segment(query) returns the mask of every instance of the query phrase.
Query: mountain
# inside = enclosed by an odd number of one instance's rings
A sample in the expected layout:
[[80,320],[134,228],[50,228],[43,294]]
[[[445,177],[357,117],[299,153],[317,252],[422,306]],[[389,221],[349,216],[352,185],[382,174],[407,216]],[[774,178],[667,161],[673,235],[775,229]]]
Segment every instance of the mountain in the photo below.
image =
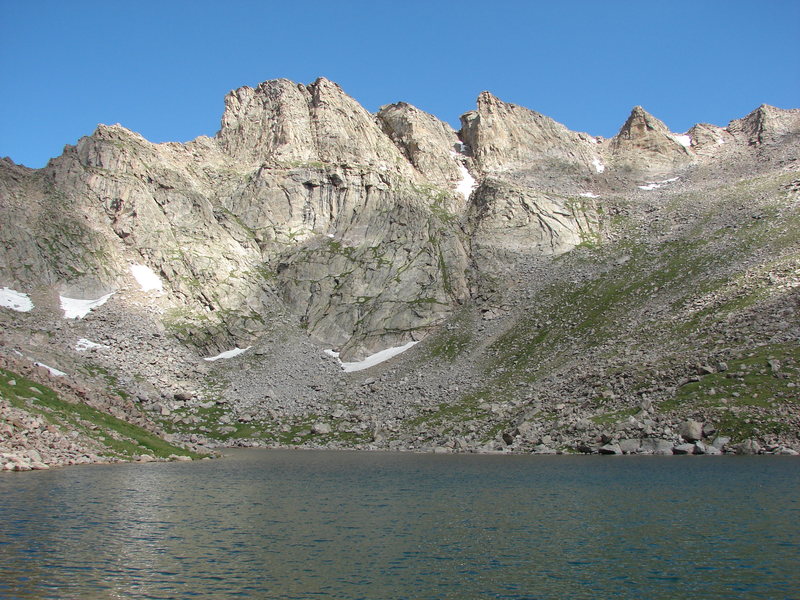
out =
[[[638,106],[611,140],[572,131],[545,116],[482,92],[459,131],[407,103],[388,104],[372,115],[334,83],[320,78],[309,86],[278,79],[228,93],[219,133],[183,144],[154,144],[119,125],[101,126],[38,171],[0,160],[0,266],[4,417],[21,410],[45,424],[48,410],[7,382],[22,378],[82,405],[103,396],[95,408],[196,450],[221,444],[353,447],[454,451],[714,452],[720,450],[792,452],[800,448],[798,415],[798,220],[800,111],[763,106],[725,128],[701,124],[680,135]],[[395,358],[359,372],[360,361],[390,348],[410,348]],[[0,450],[18,458],[22,434],[12,425]]]

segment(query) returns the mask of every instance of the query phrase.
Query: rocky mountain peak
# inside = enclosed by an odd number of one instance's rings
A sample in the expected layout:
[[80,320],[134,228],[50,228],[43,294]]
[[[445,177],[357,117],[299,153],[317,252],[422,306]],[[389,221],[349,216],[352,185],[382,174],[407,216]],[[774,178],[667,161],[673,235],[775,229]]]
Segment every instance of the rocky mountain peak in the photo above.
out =
[[741,119],[732,121],[728,127],[728,131],[738,139],[750,145],[758,145],[775,140],[786,135],[800,133],[800,109],[781,109],[767,104],[763,104]]
[[634,143],[640,142],[646,145],[647,141],[651,140],[656,136],[670,137],[670,130],[664,123],[649,113],[641,106],[637,105],[631,111],[629,116],[614,139],[619,143],[626,141]]
[[262,83],[255,89],[245,86],[227,94],[221,128],[216,137],[223,150],[234,158],[252,164],[295,165],[317,162],[359,165],[411,175],[413,170],[392,142],[382,131],[375,118],[336,84],[322,77],[309,85],[299,85],[285,79],[272,80]]
[[515,106],[515,105],[506,103],[490,92],[488,91],[483,91],[478,95],[476,102],[479,111],[483,110],[486,111],[490,111],[492,107]]
[[400,149],[413,166],[429,179],[439,185],[449,187],[455,182],[459,181],[462,176],[459,166],[460,162],[454,159],[457,147],[461,148],[457,134],[448,124],[425,112],[405,102],[401,102],[381,107],[377,115],[378,120],[383,130]]
[[[278,79],[230,92],[217,137],[156,145],[119,125],[100,126],[42,169],[32,170],[0,158],[0,366],[26,363],[43,378],[72,377],[123,390],[178,434],[203,442],[459,451],[687,452],[680,438],[694,441],[693,452],[712,452],[702,441],[714,428],[680,432],[677,425],[690,416],[717,427],[727,422],[764,427],[761,442],[774,453],[787,439],[799,449],[796,394],[798,319],[797,195],[800,112],[762,106],[725,129],[701,123],[682,136],[637,106],[612,141],[572,131],[550,118],[483,92],[457,132],[437,118],[403,101],[370,114],[336,84],[322,77],[309,85]],[[410,348],[415,341],[421,344],[389,365],[372,364],[373,354]],[[341,373],[335,353],[350,369],[369,356],[372,374]],[[771,424],[790,424],[790,434],[778,438]],[[757,394],[770,403],[747,404]]]
[[333,99],[337,99],[343,96],[352,99],[346,95],[342,88],[336,83],[324,77],[319,77],[313,82],[305,86],[315,100],[323,103],[328,96]]
[[485,173],[514,172],[537,170],[555,173],[567,170],[572,174],[596,172],[594,166],[599,159],[591,137],[571,131],[566,127],[550,118],[526,108],[505,102],[488,92],[483,92],[478,96],[476,109],[461,116],[462,127],[461,138],[470,148],[478,167]]
[[690,161],[689,140],[671,133],[668,127],[661,121],[649,113],[642,107],[637,105],[632,110],[628,118],[616,136],[611,140],[610,147],[616,163],[639,170],[650,172],[667,171]]

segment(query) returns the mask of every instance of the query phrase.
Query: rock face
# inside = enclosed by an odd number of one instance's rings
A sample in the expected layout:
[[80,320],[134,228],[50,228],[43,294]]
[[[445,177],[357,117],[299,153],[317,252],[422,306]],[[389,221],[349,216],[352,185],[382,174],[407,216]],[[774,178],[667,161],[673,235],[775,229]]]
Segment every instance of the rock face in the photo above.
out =
[[671,133],[665,124],[648,113],[640,106],[636,106],[619,132],[610,142],[610,149],[616,165],[660,175],[690,162],[691,156],[689,148],[691,140],[683,140]]
[[264,82],[255,89],[243,87],[231,92],[225,99],[225,109],[220,130],[216,137],[224,151],[235,159],[252,165],[320,162],[353,166],[358,165],[411,175],[409,166],[395,145],[383,135],[374,117],[332,82],[322,78],[305,87],[284,79]]
[[519,185],[498,177],[485,177],[470,209],[470,220],[473,226],[473,248],[487,251],[512,250],[542,255],[557,255],[569,250],[598,231],[599,225],[594,201],[590,198],[567,197]]
[[468,258],[458,221],[447,210],[465,201],[453,188],[461,162],[452,156],[454,132],[428,115],[422,119],[429,128],[414,132],[404,149],[424,147],[447,161],[431,181],[416,168],[431,169],[435,163],[417,152],[415,165],[382,129],[378,121],[333,83],[323,79],[305,87],[281,79],[234,91],[227,98],[221,129],[215,139],[201,138],[187,144],[152,144],[119,126],[102,126],[39,173],[9,165],[3,172],[8,191],[4,208],[11,220],[23,223],[22,212],[41,214],[29,230],[4,231],[8,259],[1,276],[10,283],[55,285],[80,297],[92,297],[128,282],[127,263],[144,263],[163,278],[176,305],[172,326],[188,341],[209,350],[249,344],[265,331],[265,321],[282,302],[314,337],[352,357],[417,338],[468,296]]
[[451,187],[461,180],[462,176],[459,166],[458,156],[461,152],[461,142],[456,132],[447,124],[409,104],[402,102],[382,107],[377,116],[383,130],[400,149],[411,164],[432,183],[445,187]]
[[[0,275],[9,284],[51,286],[72,297],[93,298],[131,283],[128,264],[145,264],[163,279],[175,309],[169,312],[168,325],[186,341],[209,351],[250,344],[268,329],[268,322],[277,309],[288,309],[317,341],[340,349],[347,359],[419,338],[470,296],[470,230],[484,257],[507,248],[545,255],[566,252],[597,226],[591,204],[521,186],[514,179],[569,161],[570,170],[591,171],[599,159],[591,137],[573,133],[545,117],[481,93],[477,112],[464,116],[464,144],[450,126],[407,104],[389,105],[373,117],[331,81],[320,79],[307,86],[280,79],[229,93],[220,131],[213,139],[202,137],[186,144],[153,144],[120,126],[101,126],[38,173],[6,162],[2,172],[5,219],[27,225],[2,231],[6,257]],[[485,181],[470,200],[476,174]]]
[[598,172],[594,164],[600,160],[600,155],[596,150],[597,140],[587,135],[573,132],[550,118],[525,108],[503,102],[488,92],[482,92],[477,99],[477,109],[462,116],[462,136],[480,170],[484,173],[527,171],[568,171],[571,175],[586,174]]
[[763,105],[743,118],[732,122],[727,129],[736,139],[749,145],[753,146],[776,141],[787,136],[797,136],[800,131],[800,109],[785,110],[767,105]]
[[[797,411],[776,401],[740,402],[751,380],[751,357],[765,355],[757,375],[790,396],[798,327],[796,247],[800,111],[763,106],[725,128],[701,123],[680,136],[639,106],[610,141],[573,131],[545,116],[482,92],[475,110],[463,115],[461,131],[406,103],[390,104],[373,116],[333,82],[320,79],[307,86],[280,79],[230,92],[218,134],[184,143],[154,144],[119,125],[101,126],[38,171],[0,159],[0,290],[10,298],[29,293],[33,309],[24,313],[0,305],[0,355],[60,366],[70,377],[95,379],[102,368],[146,409],[191,443],[272,443],[450,451],[649,453],[789,452],[795,438],[768,434]],[[371,367],[377,375],[342,374],[341,364],[421,341],[397,367]],[[86,318],[65,320],[61,304],[107,298],[112,300]],[[708,444],[711,433],[737,421],[754,441]],[[691,393],[699,397],[697,409],[679,404]],[[248,440],[238,437],[245,427],[264,436]]]

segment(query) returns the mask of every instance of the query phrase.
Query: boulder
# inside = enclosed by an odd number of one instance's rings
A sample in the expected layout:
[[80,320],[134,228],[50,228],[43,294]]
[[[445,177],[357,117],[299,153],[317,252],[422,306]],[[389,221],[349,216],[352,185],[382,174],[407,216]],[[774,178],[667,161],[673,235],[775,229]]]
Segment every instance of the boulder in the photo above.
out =
[[728,443],[729,445],[731,438],[727,436],[717,436],[713,441],[711,445],[719,450],[723,450]]
[[601,446],[598,450],[598,453],[606,455],[622,455],[623,452],[619,444],[615,443],[612,443]]
[[619,447],[624,454],[630,454],[639,453],[641,446],[641,439],[622,439],[619,443]]
[[781,445],[775,453],[779,455],[798,456],[798,452],[794,449],[782,446]]
[[690,455],[695,453],[695,445],[692,443],[684,443],[673,447],[672,450],[673,454],[678,455]]
[[641,441],[641,446],[640,451],[642,454],[665,455],[672,455],[672,443],[666,440],[653,438],[646,438]]
[[319,435],[330,434],[331,432],[331,426],[327,423],[322,422],[318,422],[313,424],[311,428],[311,433]]
[[556,450],[544,444],[539,444],[533,448],[532,453],[535,454],[556,454],[557,452]]
[[702,439],[703,435],[703,423],[692,420],[688,420],[679,425],[679,434],[681,438],[688,442],[694,442]]
[[762,447],[754,439],[748,439],[735,446],[736,453],[742,455],[754,455],[759,453]]

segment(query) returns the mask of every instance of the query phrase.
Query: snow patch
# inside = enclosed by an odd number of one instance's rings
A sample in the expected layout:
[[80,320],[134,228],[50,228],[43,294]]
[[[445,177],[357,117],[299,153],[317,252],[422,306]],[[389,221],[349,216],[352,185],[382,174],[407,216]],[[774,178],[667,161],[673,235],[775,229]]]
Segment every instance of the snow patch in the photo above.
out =
[[92,341],[85,338],[80,338],[75,345],[74,349],[79,352],[83,352],[92,349],[102,349],[109,348],[109,346],[102,344],[97,343]]
[[131,264],[130,269],[131,273],[138,283],[142,291],[145,292],[152,291],[163,292],[163,283],[157,274],[148,266],[139,264]]
[[686,148],[690,148],[692,140],[691,136],[685,134],[679,135],[673,134],[672,136],[675,141]]
[[66,376],[66,373],[57,369],[40,362],[34,362],[33,364],[44,368],[48,370],[52,376],[59,377]]
[[592,165],[593,165],[597,173],[602,173],[604,172],[606,167],[603,163],[599,158],[595,157],[592,161]]
[[34,305],[27,294],[11,289],[7,287],[3,287],[0,291],[0,306],[14,310],[18,312],[28,312],[33,309]]
[[211,357],[207,357],[202,360],[211,362],[212,361],[218,361],[216,360],[231,358],[240,355],[248,350],[253,346],[249,346],[246,348],[242,349],[238,347],[221,353],[215,356]]
[[649,182],[645,185],[638,186],[640,189],[649,191],[652,190],[657,189],[663,186],[678,180],[678,176],[674,178],[668,179],[657,182]]
[[596,199],[596,198],[600,198],[600,195],[590,192],[585,192],[579,194],[580,197]]
[[95,300],[77,299],[59,296],[61,309],[64,311],[64,318],[71,319],[82,318],[89,314],[90,311],[102,305],[108,301],[115,292],[112,292]]
[[[413,341],[401,346],[393,347],[378,352],[367,357],[361,361],[351,362],[341,362],[340,364],[345,372],[354,372],[366,369],[386,361],[396,356],[414,346],[419,341]],[[339,353],[329,349],[325,349],[326,354],[335,358],[339,358]]]
[[461,180],[457,183],[456,190],[463,196],[465,200],[468,200],[471,194],[477,186],[477,182],[467,169],[463,164],[459,164],[458,167],[461,174]]

